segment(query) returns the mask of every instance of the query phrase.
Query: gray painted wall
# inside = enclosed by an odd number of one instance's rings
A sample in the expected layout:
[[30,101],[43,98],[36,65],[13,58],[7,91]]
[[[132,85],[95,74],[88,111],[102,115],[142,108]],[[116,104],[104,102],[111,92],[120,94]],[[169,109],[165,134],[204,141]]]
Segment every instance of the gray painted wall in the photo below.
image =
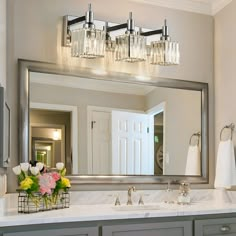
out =
[[[87,8],[87,2],[80,0],[70,0],[69,3],[65,0],[19,0],[7,0],[7,24],[8,28],[7,37],[7,71],[8,75],[7,84],[7,91],[12,114],[11,125],[11,146],[12,166],[18,164],[18,94],[17,61],[20,58],[35,60],[73,64],[80,66],[109,69],[109,70],[129,72],[141,75],[150,74],[156,76],[185,80],[189,80],[205,82],[209,83],[210,111],[210,175],[210,185],[204,185],[204,187],[212,186],[214,172],[213,168],[214,164],[214,130],[213,107],[214,103],[213,98],[213,18],[209,16],[147,5],[122,0],[113,2],[106,0],[94,0],[92,3],[95,10],[97,19],[108,19],[114,22],[123,22],[127,19],[129,10],[132,10],[137,24],[149,28],[158,28],[162,26],[163,19],[167,18],[170,26],[170,32],[174,40],[179,40],[181,47],[181,65],[176,67],[167,67],[149,66],[141,63],[132,65],[123,63],[113,64],[109,58],[95,62],[76,59],[72,60],[69,55],[68,49],[61,47],[62,16],[67,14],[76,15],[82,15]],[[15,191],[16,185],[16,179],[9,168],[8,175],[9,180],[8,185],[8,191]],[[142,186],[146,188],[156,188],[153,186]],[[109,12],[106,6],[109,5]],[[95,186],[89,186],[90,189]]]

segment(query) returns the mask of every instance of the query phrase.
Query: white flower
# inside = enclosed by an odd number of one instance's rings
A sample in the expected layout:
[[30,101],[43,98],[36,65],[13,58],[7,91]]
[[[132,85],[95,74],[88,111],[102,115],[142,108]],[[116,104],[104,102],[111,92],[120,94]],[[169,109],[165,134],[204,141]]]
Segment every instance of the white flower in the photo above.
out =
[[64,163],[60,162],[56,163],[56,168],[59,170],[63,170],[64,166]]
[[39,171],[40,171],[38,167],[30,167],[30,170],[33,175],[38,175]]
[[21,170],[25,172],[27,172],[30,166],[30,164],[28,163],[20,163]]
[[13,168],[12,169],[15,175],[20,175],[21,173],[21,166],[19,165],[17,166],[16,166]]
[[37,166],[40,172],[44,167],[44,164],[41,162],[37,162],[36,164],[36,168]]

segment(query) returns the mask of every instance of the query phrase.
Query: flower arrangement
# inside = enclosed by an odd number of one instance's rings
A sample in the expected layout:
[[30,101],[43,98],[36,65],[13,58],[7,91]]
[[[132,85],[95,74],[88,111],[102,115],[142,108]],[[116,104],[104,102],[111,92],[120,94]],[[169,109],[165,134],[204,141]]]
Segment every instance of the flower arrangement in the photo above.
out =
[[57,204],[59,196],[61,192],[67,192],[70,187],[71,187],[69,179],[65,177],[66,172],[66,168],[64,167],[64,163],[56,163],[56,171],[47,172],[47,171],[43,163],[38,162],[31,164],[27,163],[23,163],[13,168],[13,172],[17,175],[19,182],[19,191],[25,191],[27,195],[35,205],[39,209],[41,201],[42,200],[47,209],[48,207]]

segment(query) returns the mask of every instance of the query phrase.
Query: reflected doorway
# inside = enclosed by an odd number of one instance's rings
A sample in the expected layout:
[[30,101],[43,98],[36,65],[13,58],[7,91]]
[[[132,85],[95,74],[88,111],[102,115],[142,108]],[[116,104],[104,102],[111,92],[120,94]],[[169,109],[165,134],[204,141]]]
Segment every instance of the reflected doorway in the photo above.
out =
[[164,156],[163,143],[164,129],[164,125],[163,121],[164,111],[162,111],[159,113],[154,115],[154,158],[155,162],[154,171],[155,175],[162,175],[163,173],[163,164]]
[[30,146],[31,161],[38,161],[42,162],[49,168],[55,168],[57,162],[61,162],[65,163],[67,170],[71,172],[71,116],[70,112],[55,111],[38,109],[30,109]]
[[166,141],[165,143],[166,135],[166,118],[167,108],[166,101],[164,101],[155,106],[151,109],[147,111],[148,114],[153,116],[153,121],[154,119],[153,126],[153,133],[152,140],[154,148],[153,154],[154,160],[154,175],[165,175],[166,170],[165,169],[168,164],[168,158],[165,158],[169,155],[166,155]]
[[32,138],[32,160],[35,161],[44,163],[47,167],[53,166],[53,162],[55,158],[54,149],[55,146],[54,141],[53,141],[49,139],[38,139]]

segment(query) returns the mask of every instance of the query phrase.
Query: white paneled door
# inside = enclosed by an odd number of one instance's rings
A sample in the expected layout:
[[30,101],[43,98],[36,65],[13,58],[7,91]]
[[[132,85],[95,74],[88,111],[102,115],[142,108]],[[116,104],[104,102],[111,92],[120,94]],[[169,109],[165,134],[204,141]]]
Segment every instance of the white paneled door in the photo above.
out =
[[111,174],[111,114],[110,112],[98,111],[92,111],[92,119],[91,123],[92,133],[92,173],[98,175]]
[[112,174],[131,175],[154,175],[154,169],[153,144],[153,117],[145,114],[129,112],[112,111]]

